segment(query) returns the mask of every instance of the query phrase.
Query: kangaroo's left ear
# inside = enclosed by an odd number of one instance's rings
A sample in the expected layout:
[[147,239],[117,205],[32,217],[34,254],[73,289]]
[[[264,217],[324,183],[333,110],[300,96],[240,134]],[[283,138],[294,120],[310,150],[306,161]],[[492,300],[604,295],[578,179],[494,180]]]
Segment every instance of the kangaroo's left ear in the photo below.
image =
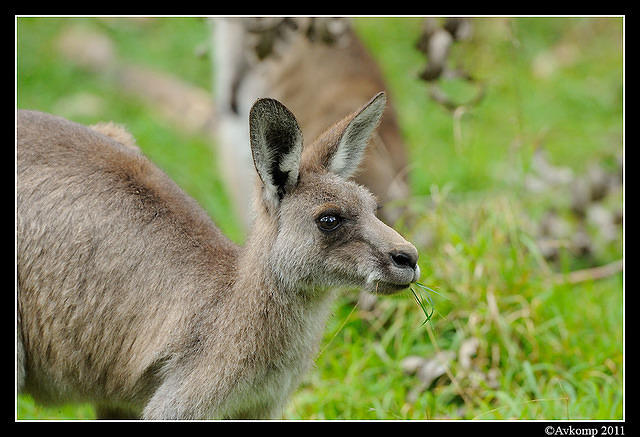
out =
[[346,119],[347,123],[336,146],[327,157],[326,166],[327,170],[346,178],[351,177],[356,171],[362,159],[371,135],[378,124],[384,111],[386,103],[386,97],[383,91],[373,97],[370,101],[361,108]]
[[256,100],[250,111],[249,118],[249,124],[251,148],[255,167],[263,185],[263,198],[270,206],[277,207],[285,194],[297,184],[303,139],[298,123],[293,114],[282,104],[276,100],[267,98]]

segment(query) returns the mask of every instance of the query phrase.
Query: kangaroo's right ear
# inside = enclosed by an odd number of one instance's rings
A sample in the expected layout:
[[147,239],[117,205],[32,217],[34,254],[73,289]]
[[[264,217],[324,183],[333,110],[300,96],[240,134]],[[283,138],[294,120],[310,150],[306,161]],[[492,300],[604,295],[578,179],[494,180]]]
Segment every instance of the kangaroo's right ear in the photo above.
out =
[[301,130],[293,114],[282,104],[276,100],[268,98],[263,98],[256,101],[250,110],[249,119],[250,140],[253,159],[256,170],[263,184],[263,198],[270,206],[277,207],[284,196],[297,184],[303,139]]

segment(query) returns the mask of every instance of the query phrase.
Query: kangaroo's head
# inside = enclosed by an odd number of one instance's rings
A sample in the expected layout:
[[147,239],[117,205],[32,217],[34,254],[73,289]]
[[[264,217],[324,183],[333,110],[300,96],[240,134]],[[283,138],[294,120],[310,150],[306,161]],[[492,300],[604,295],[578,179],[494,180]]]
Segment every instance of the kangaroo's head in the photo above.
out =
[[334,125],[314,142],[303,147],[302,133],[293,114],[278,101],[271,99],[259,99],[250,110],[250,129],[251,147],[255,166],[259,176],[256,226],[269,226],[272,239],[268,251],[269,266],[277,276],[293,287],[304,289],[331,286],[358,286],[375,293],[391,293],[404,289],[419,278],[418,255],[415,247],[376,217],[377,203],[373,195],[365,188],[349,179],[357,170],[370,136],[380,120],[386,101],[385,93],[379,93],[360,109]]

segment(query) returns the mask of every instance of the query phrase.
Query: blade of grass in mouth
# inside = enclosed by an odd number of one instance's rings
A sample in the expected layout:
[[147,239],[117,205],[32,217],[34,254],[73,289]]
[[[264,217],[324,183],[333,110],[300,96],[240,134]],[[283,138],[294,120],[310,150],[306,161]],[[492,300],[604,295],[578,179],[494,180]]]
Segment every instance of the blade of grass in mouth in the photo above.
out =
[[[428,322],[430,322],[432,317],[434,313],[434,308],[432,300],[429,292],[432,292],[436,294],[441,295],[423,284],[415,282],[417,283],[413,284],[418,287],[418,293],[416,293],[412,286],[409,287],[416,301],[424,313],[426,318],[420,326],[422,326]],[[431,312],[428,311],[427,306],[431,306]]]

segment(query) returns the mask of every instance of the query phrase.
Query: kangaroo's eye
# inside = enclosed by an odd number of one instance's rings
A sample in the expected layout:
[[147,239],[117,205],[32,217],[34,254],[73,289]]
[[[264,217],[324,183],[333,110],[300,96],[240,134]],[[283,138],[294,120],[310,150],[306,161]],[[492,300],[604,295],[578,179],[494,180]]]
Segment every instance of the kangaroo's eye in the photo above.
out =
[[323,215],[317,219],[317,224],[320,230],[327,232],[331,232],[337,229],[341,224],[342,220],[338,215],[326,214],[328,215]]

